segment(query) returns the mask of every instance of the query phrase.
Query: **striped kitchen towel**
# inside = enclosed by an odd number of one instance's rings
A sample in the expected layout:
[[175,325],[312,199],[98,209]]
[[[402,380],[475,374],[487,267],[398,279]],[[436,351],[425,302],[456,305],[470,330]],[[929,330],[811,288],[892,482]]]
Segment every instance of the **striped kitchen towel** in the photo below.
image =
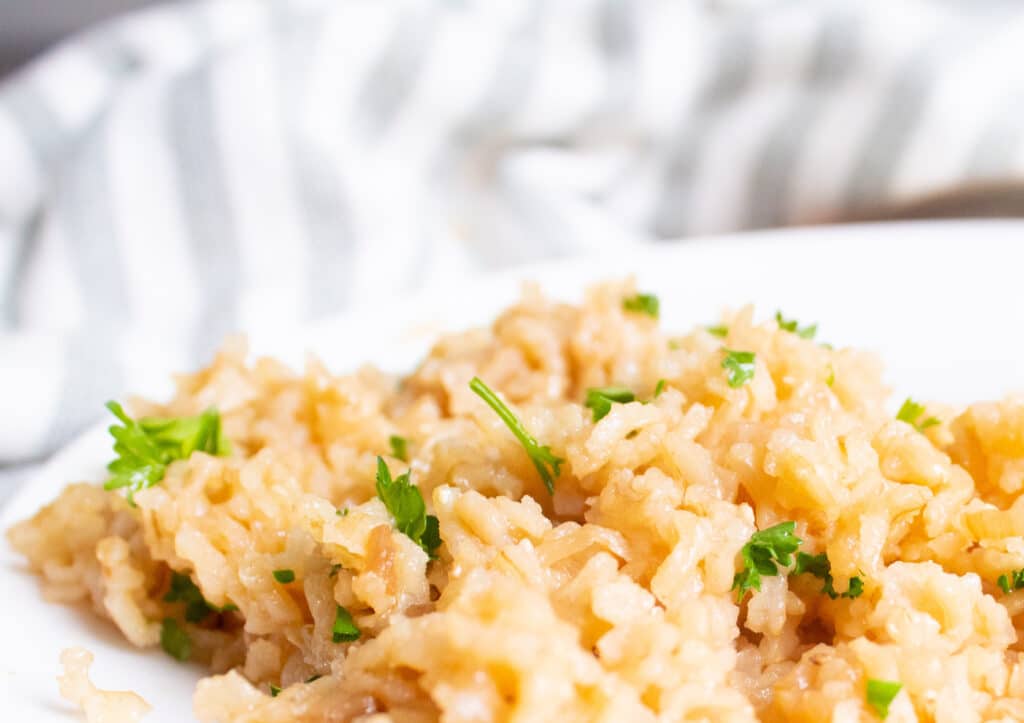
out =
[[825,2],[567,0],[563,2],[468,0],[216,0],[163,6],[103,25],[56,48],[0,87],[0,400],[0,465],[39,459],[102,412],[101,403],[158,375],[197,364],[230,332],[289,326],[377,298],[485,269],[628,243],[747,228],[843,219],[874,207],[980,179],[1014,180],[1024,173],[1024,5],[1011,1],[898,0]]

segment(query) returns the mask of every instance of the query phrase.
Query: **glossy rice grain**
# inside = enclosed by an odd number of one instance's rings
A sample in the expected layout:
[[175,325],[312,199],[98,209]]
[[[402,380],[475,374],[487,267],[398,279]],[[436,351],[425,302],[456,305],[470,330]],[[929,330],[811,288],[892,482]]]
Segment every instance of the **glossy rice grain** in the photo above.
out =
[[[1000,592],[997,577],[1024,566],[1024,400],[1013,397],[960,409],[929,403],[941,423],[922,432],[895,418],[875,357],[855,350],[827,348],[744,311],[724,317],[725,339],[699,328],[682,335],[622,306],[637,290],[627,283],[593,288],[579,307],[553,303],[531,290],[489,328],[445,337],[411,375],[398,380],[369,368],[336,377],[314,361],[299,375],[266,358],[249,363],[241,345],[229,345],[206,370],[182,378],[169,405],[131,404],[135,415],[183,416],[218,408],[233,449],[228,458],[198,454],[170,466],[162,483],[135,495],[136,507],[93,482],[70,485],[55,502],[8,533],[40,577],[44,596],[56,602],[84,602],[139,647],[159,646],[161,620],[174,616],[191,638],[192,657],[211,671],[195,692],[194,711],[201,721],[268,723],[291,721],[608,721],[875,721],[865,696],[868,679],[899,681],[903,687],[890,706],[888,721],[1024,720],[1024,673],[1017,630],[1024,617],[1024,591]],[[791,519],[807,553],[827,553],[839,593],[858,575],[865,589],[856,599],[827,597],[811,575],[769,577],[740,604],[730,587],[751,533]],[[378,454],[396,475],[408,469],[438,519],[443,544],[435,561],[396,528],[374,490]],[[517,439],[467,385],[476,375],[501,394],[535,438],[565,460],[551,497]],[[195,624],[183,621],[181,605],[164,601],[172,570],[190,575],[211,605],[239,607]],[[588,387],[628,386],[638,401],[614,405],[598,423],[584,403]],[[736,387],[729,385],[723,349],[755,352],[753,377]],[[333,642],[332,627],[339,604],[351,612],[363,635],[355,642]],[[390,456],[392,435],[408,439],[408,464]],[[282,585],[272,572],[293,569],[296,580]]]

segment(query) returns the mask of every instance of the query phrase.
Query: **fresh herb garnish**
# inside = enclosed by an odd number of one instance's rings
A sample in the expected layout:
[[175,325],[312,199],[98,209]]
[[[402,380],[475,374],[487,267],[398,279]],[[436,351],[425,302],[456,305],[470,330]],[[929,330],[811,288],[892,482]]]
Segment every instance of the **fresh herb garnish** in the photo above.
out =
[[405,438],[397,435],[392,435],[388,438],[392,453],[392,456],[404,462],[408,462],[408,443]]
[[777,311],[775,315],[775,319],[780,329],[795,334],[801,338],[806,339],[811,339],[815,336],[817,329],[817,323],[800,329],[796,320],[786,320],[782,315],[781,311]]
[[554,494],[554,480],[560,475],[560,466],[565,460],[553,454],[549,446],[541,446],[537,441],[526,429],[505,403],[478,377],[474,377],[471,381],[469,387],[495,411],[513,434],[520,442],[537,470],[549,493]]
[[361,634],[350,613],[343,607],[337,604],[336,609],[336,617],[332,627],[332,639],[334,643],[347,642],[355,641],[360,638]]
[[729,328],[725,325],[714,325],[705,327],[705,330],[712,335],[721,338],[725,338],[728,334]]
[[925,411],[924,405],[917,403],[913,399],[908,397],[904,402],[897,413],[896,419],[907,423],[914,427],[917,431],[922,432],[929,427],[937,425],[941,423],[939,419],[933,416],[925,418],[923,421],[918,421]]
[[834,383],[835,379],[835,372],[834,367],[831,362],[828,365],[828,375],[825,380],[828,387],[832,387]]
[[331,570],[328,576],[332,578],[337,575],[338,571],[342,568],[342,564],[334,564],[331,566]]
[[127,488],[127,499],[133,504],[134,493],[153,486],[163,479],[168,465],[175,460],[186,459],[196,450],[223,457],[230,453],[230,445],[222,430],[219,413],[214,409],[210,409],[195,417],[169,418],[146,418],[135,420],[129,417],[118,402],[109,401],[106,406],[123,425],[111,425],[108,430],[115,441],[113,449],[117,456],[108,466],[111,477],[103,487],[108,490]]
[[282,584],[289,584],[295,580],[295,572],[291,569],[278,569],[273,571],[273,576],[276,581]]
[[349,509],[350,508],[346,507],[341,509],[336,509],[336,515],[340,517],[346,517],[349,513]]
[[798,548],[802,541],[795,533],[795,521],[787,521],[754,533],[741,550],[743,568],[734,577],[732,588],[738,591],[738,598],[740,602],[749,590],[761,590],[761,576],[775,576],[779,574],[779,566],[787,566],[793,563],[793,554]]
[[721,363],[722,368],[726,370],[729,387],[739,388],[754,377],[755,369],[755,353],[753,352],[724,349],[726,354]]
[[269,685],[271,697],[277,697],[280,693],[282,689],[274,684]]
[[177,660],[183,662],[188,660],[191,656],[191,642],[187,632],[182,629],[173,618],[165,618],[162,622],[160,640],[162,649]]
[[1009,594],[1010,592],[1024,588],[1024,568],[1019,570],[1011,571],[1008,575],[1004,574],[999,576],[997,583],[1004,593]]
[[593,421],[597,422],[609,413],[613,403],[627,403],[635,400],[635,394],[627,388],[623,387],[609,386],[611,387],[591,388],[587,390],[585,406],[593,410]]
[[200,590],[188,575],[172,571],[169,589],[163,597],[164,602],[179,602],[185,605],[184,617],[187,622],[196,623],[200,622],[213,613],[218,612],[222,613],[239,609],[234,604],[229,603],[220,608],[208,602],[203,596]]
[[852,577],[849,581],[848,590],[839,594],[834,587],[834,580],[831,574],[831,564],[825,552],[816,555],[812,555],[799,551],[796,556],[796,564],[791,574],[796,575],[807,573],[823,580],[822,593],[828,595],[831,599],[842,598],[854,599],[863,593],[863,580],[859,577]]
[[411,483],[409,471],[393,479],[383,458],[377,457],[376,491],[378,496],[394,519],[396,528],[415,542],[432,558],[436,557],[436,550],[441,544],[438,519],[434,516],[426,514],[426,508],[420,489]]
[[646,314],[655,319],[659,319],[660,303],[656,295],[639,293],[623,300],[623,308],[628,311]]
[[322,675],[318,674],[314,674],[314,675],[308,678],[304,681],[307,684],[314,682],[319,679],[323,677]]
[[866,700],[868,704],[882,720],[887,718],[889,711],[889,707],[891,703],[902,688],[902,684],[898,682],[873,679],[867,680],[866,695]]
[[658,398],[665,388],[667,383],[665,379],[659,379],[655,387],[653,394],[654,399]]

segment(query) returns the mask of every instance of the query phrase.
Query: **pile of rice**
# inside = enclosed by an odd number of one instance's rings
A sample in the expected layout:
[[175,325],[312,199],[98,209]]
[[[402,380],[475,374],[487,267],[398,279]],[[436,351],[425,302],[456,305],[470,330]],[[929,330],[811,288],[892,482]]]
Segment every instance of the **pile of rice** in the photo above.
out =
[[[724,339],[702,328],[672,337],[651,316],[623,309],[623,299],[636,292],[628,282],[594,287],[579,307],[550,302],[531,289],[490,328],[445,337],[412,375],[399,380],[370,368],[337,377],[313,360],[299,376],[269,358],[248,363],[243,345],[229,345],[204,371],[179,379],[177,396],[167,404],[134,403],[134,415],[184,416],[217,407],[233,449],[227,458],[197,453],[170,466],[162,483],[135,495],[136,507],[96,483],[72,484],[55,502],[8,532],[54,602],[86,601],[138,647],[158,646],[162,619],[182,616],[181,605],[164,601],[172,571],[189,575],[211,605],[239,607],[198,624],[180,623],[191,639],[192,659],[211,669],[194,694],[194,714],[202,721],[768,721],[877,720],[864,692],[869,678],[900,682],[888,721],[1024,720],[1024,664],[1017,632],[1024,619],[1024,589],[1003,594],[996,579],[1024,565],[1024,398],[978,403],[964,410],[928,405],[941,422],[922,431],[892,416],[878,361],[866,352],[822,346],[744,310],[726,316]],[[855,575],[863,580],[863,595],[831,599],[811,575],[771,575],[739,604],[731,586],[751,533],[793,519],[804,552],[827,554],[840,593]],[[442,545],[435,561],[398,529],[374,490],[377,455],[397,474],[407,469],[440,523]],[[535,438],[566,460],[551,496],[510,429],[467,386],[478,375],[501,394]],[[597,423],[582,403],[588,387],[626,385],[639,401],[619,404]],[[756,353],[754,378],[733,389],[722,366],[724,348]],[[337,605],[350,610],[363,636],[353,643],[331,640]],[[409,463],[388,455],[391,435],[409,439]],[[294,569],[294,583],[278,583],[272,571]]]

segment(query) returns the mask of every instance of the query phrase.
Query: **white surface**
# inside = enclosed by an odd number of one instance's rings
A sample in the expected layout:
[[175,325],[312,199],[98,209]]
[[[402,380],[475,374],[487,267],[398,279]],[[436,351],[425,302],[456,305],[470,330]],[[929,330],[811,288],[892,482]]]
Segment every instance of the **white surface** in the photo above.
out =
[[[292,338],[253,339],[256,351],[272,351],[293,365],[301,364],[306,348],[317,353],[338,372],[369,361],[395,371],[410,368],[440,331],[484,323],[517,295],[521,279],[536,279],[551,295],[574,300],[590,281],[636,273],[639,288],[659,294],[665,328],[714,322],[720,309],[754,302],[763,318],[780,309],[804,323],[819,322],[819,339],[841,346],[854,345],[878,350],[886,361],[895,404],[905,395],[962,402],[1024,389],[1024,303],[1018,286],[1024,265],[1024,222],[966,222],[845,227],[782,231],[668,245],[635,247],[626,253],[539,266],[472,280],[318,325]],[[43,604],[36,584],[4,541],[0,546],[0,693],[6,693],[8,720],[74,721],[70,708],[59,699],[55,680],[61,648],[82,644],[96,653],[93,678],[101,688],[135,689],[156,707],[147,721],[179,721],[187,718],[198,668],[178,664],[159,651],[133,651],[109,623],[98,622],[87,610]],[[89,432],[53,459],[3,510],[0,525],[4,529],[50,500],[67,481],[103,478],[102,467],[109,455],[109,441],[102,426]]]

